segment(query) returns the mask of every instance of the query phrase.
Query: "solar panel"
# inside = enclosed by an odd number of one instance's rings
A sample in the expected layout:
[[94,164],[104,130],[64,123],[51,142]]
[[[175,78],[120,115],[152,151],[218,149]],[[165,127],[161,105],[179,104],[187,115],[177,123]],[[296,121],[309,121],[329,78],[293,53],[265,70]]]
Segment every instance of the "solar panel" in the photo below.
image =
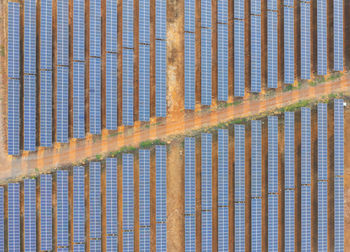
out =
[[301,109],[301,184],[311,184],[311,112],[310,108],[306,108],[304,107],[302,108]]
[[52,71],[40,71],[40,146],[50,147],[52,144]]
[[[89,169],[89,185],[90,189],[89,194],[89,200],[90,208],[89,206],[90,216],[90,239],[96,239],[101,238],[101,166],[100,162],[90,162]],[[90,240],[90,245],[92,241],[93,240]]]
[[36,1],[34,0],[25,0],[24,3],[24,73],[32,74],[36,74]]
[[185,0],[184,3],[184,13],[185,11],[184,20],[185,26],[184,30],[190,32],[194,32],[195,30],[195,0]]
[[42,1],[40,4],[40,68],[43,69],[52,69],[52,0],[45,0],[47,1]]
[[345,102],[341,99],[335,99],[334,102],[334,172],[335,176],[340,176],[344,175],[344,105],[342,104]]
[[195,252],[196,250],[196,228],[195,230],[196,223],[195,216],[193,215],[185,215],[185,251],[188,252]]
[[167,217],[167,206],[166,202],[167,198],[166,177],[167,150],[165,145],[156,145],[156,221],[159,222],[165,222]]
[[195,180],[195,168],[196,163],[195,160],[195,138],[186,137],[185,140],[185,215],[194,215],[195,213]]
[[285,251],[295,251],[295,247],[294,246],[295,243],[294,238],[295,234],[294,225],[295,227],[294,216],[295,212],[294,207],[295,201],[294,203],[295,194],[294,190],[285,190],[285,230],[284,234],[285,238]]
[[90,10],[89,14],[90,20],[90,56],[100,57],[101,55],[101,0],[90,1]]
[[212,212],[210,211],[202,211],[201,228],[202,247],[202,251],[212,251],[212,236],[213,232],[212,227]]
[[267,3],[267,9],[270,10],[277,10],[277,2],[279,1],[275,0],[268,0]]
[[90,91],[89,89],[90,95],[90,133],[95,134],[101,134],[101,59],[99,58],[90,58]]
[[327,213],[328,215],[327,206],[328,208],[327,199],[327,182],[325,181],[318,181],[318,251],[327,251],[327,234],[328,230],[327,221]]
[[85,74],[85,66],[84,62],[73,62],[73,138],[85,138],[85,80],[84,82]]
[[[133,165],[134,159],[133,154],[125,153],[122,155],[123,169],[123,207],[123,239],[129,236],[129,238],[131,237],[133,241],[134,220],[134,176]],[[124,251],[129,247],[130,249],[131,243],[126,248],[124,243]]]
[[317,0],[317,74],[320,75],[326,75],[327,73],[327,1],[325,0]]
[[24,241],[25,251],[36,251],[36,238],[37,240],[36,233],[36,180],[34,179],[25,179],[24,182]]
[[[244,43],[245,39],[244,28],[244,21],[242,20],[234,20],[234,95],[238,97],[242,97],[244,96],[245,78],[244,74],[245,72],[245,56],[244,52],[245,48]],[[237,5],[239,1],[235,1],[235,6]],[[235,12],[239,10],[236,10],[235,8]]]
[[302,185],[301,188],[301,251],[310,251],[311,249],[311,186],[306,186]]
[[208,133],[202,133],[201,136],[201,190],[202,198],[201,196],[202,204],[202,210],[212,210],[212,135]]
[[23,105],[24,113],[23,127],[24,129],[24,150],[31,151],[35,151],[36,147],[36,75],[24,75],[24,107]]
[[149,226],[147,227],[140,227],[139,240],[139,245],[140,251],[150,251],[150,228]]
[[310,4],[309,2],[300,2],[300,29],[301,59],[301,79],[310,79],[310,73],[311,69],[310,60],[310,54],[311,50],[310,37]]
[[218,0],[217,3],[217,22],[219,23],[223,23],[227,24],[228,22],[228,1],[226,0]]
[[57,248],[57,251],[60,252],[69,252],[69,248]]
[[278,191],[278,117],[274,116],[269,116],[268,119],[268,192],[271,193],[277,193]]
[[167,230],[166,222],[162,222],[164,223],[156,223],[156,251],[167,251],[167,238],[166,234]]
[[226,101],[228,98],[228,27],[227,23],[225,24],[218,24],[217,27],[217,41],[218,47],[217,51],[218,55],[218,63],[217,61],[218,67],[218,100],[221,101]]
[[[166,45],[166,41],[160,40],[156,40],[156,116],[159,117],[166,117],[166,90],[167,86],[166,77],[167,66]],[[164,2],[166,1],[161,1]]]
[[139,0],[139,43],[145,44],[149,44],[150,42],[150,0]]
[[123,251],[132,252],[134,251],[134,232],[132,231],[128,232],[123,232]]
[[134,92],[133,90],[134,86],[133,71],[134,67],[133,56],[133,50],[127,49],[123,49],[123,75],[122,96],[122,110],[123,124],[126,125],[133,125],[133,100]]
[[[85,59],[85,7],[85,1],[83,0],[73,0],[73,60],[75,60],[84,61]],[[82,78],[83,82],[84,78]]]
[[63,65],[68,66],[69,64],[69,2],[68,0],[65,0],[61,1],[57,1],[57,65]]
[[139,152],[139,214],[140,236],[140,248],[142,251],[150,249],[150,150],[140,149]]
[[4,246],[5,248],[4,241],[4,227],[5,229],[4,220],[4,188],[2,187],[0,187],[0,251],[4,251]]
[[295,137],[294,130],[295,132],[294,125],[294,112],[285,112],[284,117],[285,117],[284,134],[285,153],[284,157],[285,169],[284,173],[285,175],[285,188],[294,188],[295,186],[295,177],[294,173],[295,169],[294,164],[295,163],[294,156],[294,145]]
[[317,105],[317,114],[318,136],[317,147],[318,155],[317,159],[318,161],[318,179],[321,180],[327,180],[327,159],[328,161],[327,154],[327,104],[323,103]]
[[57,121],[57,142],[66,143],[68,142],[68,124],[69,102],[69,68],[67,67],[57,67],[57,115],[56,113]]
[[229,178],[228,171],[228,130],[226,129],[219,129],[218,132],[218,206],[228,206],[229,197],[228,194],[229,194],[228,189],[228,176]]
[[40,208],[41,212],[40,213],[40,232],[41,244],[40,249],[46,251],[52,250],[52,174],[45,174],[40,176]]
[[261,13],[261,1],[259,0],[254,0],[250,2],[252,3],[251,4],[250,13],[256,15],[260,15]]
[[212,41],[211,43],[212,36],[211,29],[202,29],[201,32],[201,104],[204,105],[211,105],[212,93]]
[[68,176],[68,170],[58,170],[56,179],[57,187],[56,191],[57,197],[57,210],[56,214],[57,220],[57,247],[68,247],[69,245],[69,200],[68,189],[69,185]]
[[294,8],[289,7],[285,6],[284,9],[284,82],[287,84],[293,84],[294,82],[294,16],[293,11],[294,13]]
[[333,15],[334,21],[333,19],[334,33],[334,70],[337,71],[343,71],[343,1],[341,0],[334,0],[333,3]]
[[[184,69],[185,67],[185,74],[184,72],[185,78],[185,109],[189,109],[194,110],[195,108],[195,34],[193,33],[186,33],[184,34],[185,38],[185,63]],[[185,0],[188,1],[193,1],[191,0]]]
[[[278,62],[278,29],[277,25],[278,21],[278,13],[276,12],[268,11],[267,14],[267,59],[268,67],[267,65],[268,71],[267,75],[268,83],[268,88],[277,88],[278,66],[277,68]],[[271,1],[273,0],[270,1],[277,5],[277,1]]]
[[261,246],[262,246],[261,242],[262,232],[262,199],[260,198],[255,198],[251,199],[251,245],[252,251],[257,251],[261,250]]
[[83,243],[79,244],[74,244],[73,247],[74,248],[73,251],[76,252],[85,252],[85,244]]
[[234,208],[235,214],[234,222],[235,228],[235,238],[234,236],[235,241],[234,245],[235,247],[235,251],[241,251],[241,252],[245,251],[245,203],[235,203],[235,210]]
[[117,88],[117,54],[107,53],[106,54],[106,128],[110,130],[116,130],[117,128],[117,115],[118,111],[117,106],[117,99],[118,95]]
[[[85,186],[85,168],[82,166],[74,166],[73,169],[73,235],[73,243],[81,243],[85,242]],[[74,249],[76,249],[76,245],[74,245]]]
[[334,239],[335,251],[344,251],[344,178],[342,177],[335,177],[334,186]]
[[262,142],[261,121],[259,120],[252,120],[251,123],[251,178],[251,197],[261,197],[262,195]]
[[150,115],[150,45],[139,44],[139,49],[139,120],[142,121],[149,121]]
[[106,0],[106,51],[108,52],[112,52],[116,53],[117,51],[117,2],[112,0]]
[[[117,212],[118,209],[117,196],[117,160],[116,158],[107,158],[106,161],[106,234],[109,235],[117,235],[118,231]],[[113,238],[109,239],[113,240]]]
[[166,21],[167,17],[166,12],[167,14],[167,8],[166,1],[162,0],[155,0],[156,22],[156,33],[155,35],[157,39],[165,39],[167,38],[166,33],[166,26],[167,22]]
[[[257,92],[257,93],[261,92],[261,49],[262,51],[261,42],[261,16],[251,16],[251,91],[253,92]],[[252,7],[253,9],[253,4]]]
[[90,251],[93,252],[100,252],[101,250],[101,240],[90,240]]
[[21,244],[20,233],[21,235],[20,228],[20,187],[19,183],[9,183],[8,186],[8,214],[7,212],[8,218],[8,251],[20,251]]
[[117,251],[118,249],[118,237],[116,236],[107,236],[106,239],[106,251],[110,252]]
[[243,0],[238,0],[234,2],[234,18],[237,19],[244,19],[244,14],[245,8],[244,10],[245,1]]
[[126,48],[132,48],[134,47],[133,42],[134,36],[133,32],[134,28],[134,16],[133,14],[134,10],[133,1],[127,0],[123,0],[122,3],[123,4],[122,11],[122,21],[123,27],[122,31],[123,41],[123,47]]
[[235,136],[234,145],[234,150],[235,166],[234,164],[235,170],[234,172],[235,176],[235,189],[234,187],[235,192],[234,201],[236,202],[240,202],[245,201],[245,125],[241,124],[235,124],[234,127],[234,138]]
[[19,54],[20,50],[20,41],[19,37],[20,33],[20,3],[8,2],[8,77],[11,78],[19,78],[20,76],[20,66],[19,68],[20,56]]
[[269,194],[268,197],[268,251],[278,251],[278,195],[276,194]]
[[219,207],[218,210],[218,251],[229,251],[229,211],[228,206],[224,207]]

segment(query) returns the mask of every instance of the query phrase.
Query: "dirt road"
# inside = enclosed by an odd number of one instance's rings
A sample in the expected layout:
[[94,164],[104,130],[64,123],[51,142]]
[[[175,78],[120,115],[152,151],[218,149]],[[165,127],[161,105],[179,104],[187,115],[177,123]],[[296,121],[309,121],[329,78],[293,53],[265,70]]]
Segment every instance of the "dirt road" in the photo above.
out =
[[176,114],[169,115],[167,119],[160,123],[147,128],[138,126],[131,129],[127,129],[124,134],[120,134],[113,136],[96,138],[79,142],[72,140],[69,144],[50,149],[39,149],[39,151],[25,155],[20,158],[4,157],[0,157],[0,161],[2,165],[0,176],[0,183],[11,178],[15,178],[32,175],[38,172],[45,172],[65,165],[74,164],[88,158],[93,158],[98,154],[108,153],[129,145],[137,147],[140,143],[147,140],[160,139],[165,140],[174,135],[182,134],[205,127],[214,126],[221,122],[228,121],[237,118],[245,117],[282,107],[295,103],[301,100],[320,98],[331,93],[340,92],[346,92],[350,91],[350,75],[345,75],[339,80],[318,85],[314,87],[309,86],[304,88],[285,92],[281,92],[276,96],[270,96],[261,97],[260,100],[247,99],[241,104],[220,109],[213,111],[201,111],[194,113],[190,113],[180,112]]

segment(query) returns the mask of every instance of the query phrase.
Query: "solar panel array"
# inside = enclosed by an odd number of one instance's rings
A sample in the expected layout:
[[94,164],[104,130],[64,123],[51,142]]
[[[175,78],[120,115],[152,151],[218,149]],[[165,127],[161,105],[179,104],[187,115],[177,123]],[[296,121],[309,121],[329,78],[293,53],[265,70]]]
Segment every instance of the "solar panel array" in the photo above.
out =
[[125,153],[122,156],[123,169],[122,173],[123,179],[123,184],[122,182],[123,189],[122,191],[123,195],[122,202],[123,212],[122,216],[123,220],[122,224],[123,236],[123,251],[134,251],[134,170],[133,172],[134,166],[134,158],[133,154]]
[[251,3],[251,59],[251,91],[258,93],[261,91],[261,53],[262,49],[261,44],[261,0],[253,0]]
[[317,0],[317,54],[317,74],[320,75],[326,75],[327,73],[327,1],[325,0]]
[[228,97],[228,0],[219,0],[217,3],[218,12],[217,17],[217,51],[218,57],[217,61],[218,67],[218,101],[227,101]]
[[0,187],[0,250],[3,251],[4,251],[5,247],[4,236],[5,233],[4,232],[5,227],[4,222],[4,187]]
[[107,158],[106,161],[106,232],[107,236],[106,239],[107,247],[107,251],[113,251],[117,248],[118,242],[118,223],[117,219],[118,213],[118,208],[117,183],[118,179],[117,172],[117,158]]
[[262,231],[262,199],[260,198],[252,198],[251,201],[251,245],[252,251],[260,251],[262,246],[261,241]]
[[287,84],[293,84],[294,82],[294,5],[293,1],[285,0],[284,1],[284,82]]
[[85,192],[85,168],[82,166],[74,166],[73,169],[73,235],[74,251],[77,249],[84,249],[83,245],[85,244],[85,196],[84,198]]
[[310,31],[311,33],[310,26],[310,2],[300,2],[300,40],[301,48],[300,46],[301,54],[301,59],[300,63],[301,73],[301,79],[310,79],[311,65],[310,66],[311,54],[311,43],[310,36],[311,38]]
[[90,133],[95,134],[101,134],[101,69],[100,71],[101,65],[101,59],[96,57],[91,57],[90,60],[90,90],[89,88],[90,96]]
[[295,154],[294,150],[295,146],[294,142],[295,142],[294,116],[294,112],[285,112],[284,116],[285,118],[284,127],[284,135],[285,153],[284,157],[285,167],[285,189],[291,189],[295,188],[295,181],[294,183],[295,178],[294,174],[295,166],[295,162],[294,158]]
[[36,233],[36,180],[34,179],[25,179],[24,182],[24,241],[25,251],[36,251],[36,242],[37,238]]
[[7,236],[8,244],[8,251],[20,251],[21,243],[20,234],[21,236],[20,227],[20,184],[18,183],[9,183],[8,186],[8,207],[7,211],[8,217],[8,227],[7,232],[8,238]]
[[131,49],[123,49],[123,82],[122,99],[123,107],[122,105],[123,124],[131,126],[132,125],[134,120],[133,117],[133,105],[134,87],[133,70],[134,66],[133,55],[133,50]]
[[52,174],[45,174],[40,176],[40,230],[41,236],[40,234],[41,242],[40,249],[46,251],[52,251]]
[[244,17],[244,0],[239,0],[234,2],[234,96],[243,97],[245,93],[245,41],[245,33],[244,28],[245,30]]
[[318,164],[318,180],[327,180],[327,159],[328,161],[327,154],[327,104],[323,103],[321,103],[317,105],[317,125],[318,135],[317,148],[318,152],[317,156]]
[[341,0],[334,0],[333,3],[333,22],[334,30],[333,28],[334,34],[334,70],[337,71],[343,71],[344,66],[343,65],[343,51],[344,47],[343,42],[344,37],[343,32],[343,1]]
[[67,170],[61,170],[57,171],[56,180],[57,209],[56,215],[57,221],[57,248],[67,248],[68,250],[69,244],[69,206],[68,189],[69,185],[68,176],[69,175]]
[[89,190],[90,188],[89,194],[90,228],[90,248],[92,247],[95,249],[92,251],[101,251],[101,228],[102,230],[101,223],[101,166],[100,162],[90,162],[89,169]]
[[267,77],[267,88],[277,88],[278,80],[278,25],[277,27],[278,21],[277,0],[268,1],[267,22],[267,72],[268,70]]

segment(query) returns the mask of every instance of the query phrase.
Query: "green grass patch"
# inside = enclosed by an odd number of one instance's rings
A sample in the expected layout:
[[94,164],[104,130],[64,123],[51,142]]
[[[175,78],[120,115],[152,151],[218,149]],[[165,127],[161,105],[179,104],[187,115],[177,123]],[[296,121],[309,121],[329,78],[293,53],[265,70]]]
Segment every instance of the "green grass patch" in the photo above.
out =
[[166,143],[160,140],[161,139],[157,139],[155,140],[147,140],[140,143],[139,147],[144,149],[153,147],[155,145],[162,145]]

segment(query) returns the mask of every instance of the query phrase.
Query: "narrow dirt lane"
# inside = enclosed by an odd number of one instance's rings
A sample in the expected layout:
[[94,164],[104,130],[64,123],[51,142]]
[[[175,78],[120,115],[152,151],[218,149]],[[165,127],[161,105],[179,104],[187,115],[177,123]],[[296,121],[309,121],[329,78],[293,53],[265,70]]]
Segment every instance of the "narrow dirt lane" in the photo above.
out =
[[216,111],[204,111],[189,114],[181,113],[171,115],[163,122],[148,128],[144,127],[136,127],[125,131],[125,133],[107,137],[102,137],[92,140],[92,139],[79,142],[72,141],[68,144],[56,149],[43,149],[19,158],[3,157],[0,161],[2,165],[0,176],[0,183],[8,179],[33,174],[38,171],[43,172],[65,165],[74,164],[85,159],[94,157],[98,154],[108,153],[129,145],[137,147],[142,141],[158,139],[165,140],[174,135],[182,134],[205,127],[214,126],[221,122],[229,121],[236,118],[245,117],[282,107],[295,103],[301,100],[320,98],[331,93],[346,92],[350,91],[350,75],[345,75],[339,80],[318,85],[314,87],[308,87],[287,92],[280,92],[278,96],[270,97],[267,96],[259,100],[247,99],[242,104],[220,109]]

